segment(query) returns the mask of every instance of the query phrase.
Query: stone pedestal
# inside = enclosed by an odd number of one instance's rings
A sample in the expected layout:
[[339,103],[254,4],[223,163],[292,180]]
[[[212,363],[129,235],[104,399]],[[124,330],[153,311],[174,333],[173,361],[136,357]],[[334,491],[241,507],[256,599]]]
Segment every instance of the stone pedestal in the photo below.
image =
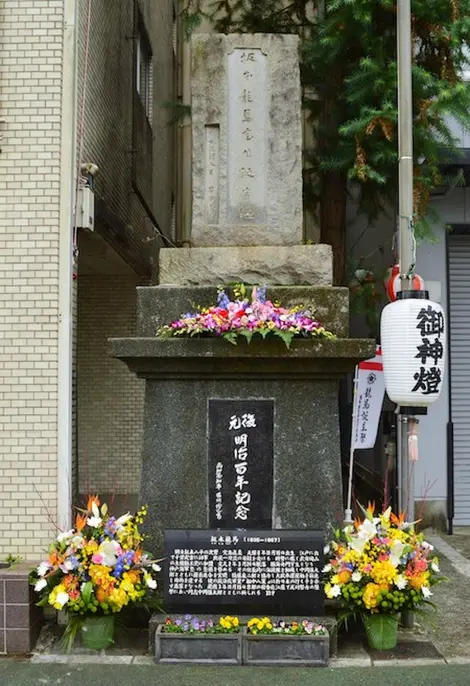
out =
[[[324,529],[329,523],[336,524],[343,513],[338,408],[338,385],[341,377],[353,369],[356,362],[374,355],[375,341],[343,338],[296,340],[289,351],[279,340],[253,340],[250,345],[242,342],[235,346],[220,339],[155,339],[155,329],[189,308],[183,301],[193,299],[202,304],[215,301],[215,288],[139,288],[138,337],[110,340],[110,354],[126,362],[130,370],[146,380],[145,413],[141,500],[148,505],[152,515],[148,522],[149,547],[156,552],[162,552],[162,530],[180,528],[208,528],[208,404],[210,399],[271,399],[274,404],[274,484],[272,520],[274,529]],[[283,302],[322,302],[323,322],[343,337],[347,328],[347,289],[321,288],[285,288],[268,291],[268,297],[281,296]]]

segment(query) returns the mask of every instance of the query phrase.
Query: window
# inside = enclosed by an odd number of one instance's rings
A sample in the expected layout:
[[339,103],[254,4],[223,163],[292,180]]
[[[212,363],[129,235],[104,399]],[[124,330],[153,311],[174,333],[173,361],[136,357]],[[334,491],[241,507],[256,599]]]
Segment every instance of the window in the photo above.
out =
[[149,41],[146,33],[141,22],[139,22],[139,28],[137,37],[136,56],[136,89],[139,95],[147,117],[151,122],[152,114],[152,54]]

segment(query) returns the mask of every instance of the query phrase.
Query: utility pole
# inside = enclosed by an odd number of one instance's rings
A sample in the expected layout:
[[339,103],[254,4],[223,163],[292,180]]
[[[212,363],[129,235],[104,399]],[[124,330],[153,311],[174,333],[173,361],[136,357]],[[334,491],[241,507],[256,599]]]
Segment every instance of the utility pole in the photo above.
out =
[[[399,222],[398,226],[399,242],[399,258],[401,285],[402,291],[410,290],[412,274],[414,270],[412,221],[413,215],[413,118],[412,95],[412,47],[411,24],[411,0],[398,0],[397,7],[398,82],[398,126],[399,148]],[[400,414],[398,437],[399,509],[407,514],[407,520],[414,521],[414,493],[413,464],[409,458],[409,441],[411,416]]]

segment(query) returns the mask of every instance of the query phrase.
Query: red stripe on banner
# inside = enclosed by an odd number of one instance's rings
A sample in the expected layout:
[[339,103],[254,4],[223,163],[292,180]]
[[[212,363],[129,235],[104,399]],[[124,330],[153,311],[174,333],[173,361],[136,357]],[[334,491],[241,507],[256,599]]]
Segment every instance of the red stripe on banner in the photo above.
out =
[[367,362],[362,362],[359,364],[359,368],[362,369],[368,370],[383,371],[383,364],[378,362],[373,362],[365,361]]

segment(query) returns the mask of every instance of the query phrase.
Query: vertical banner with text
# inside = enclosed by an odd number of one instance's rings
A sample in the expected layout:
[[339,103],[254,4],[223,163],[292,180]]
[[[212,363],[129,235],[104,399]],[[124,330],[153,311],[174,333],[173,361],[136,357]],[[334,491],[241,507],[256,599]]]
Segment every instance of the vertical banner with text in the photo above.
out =
[[353,410],[353,418],[355,418],[355,432],[353,446],[353,450],[364,449],[369,449],[374,447],[376,440],[385,391],[385,386],[382,361],[381,349],[378,345],[375,357],[360,363],[356,368],[357,385]]

